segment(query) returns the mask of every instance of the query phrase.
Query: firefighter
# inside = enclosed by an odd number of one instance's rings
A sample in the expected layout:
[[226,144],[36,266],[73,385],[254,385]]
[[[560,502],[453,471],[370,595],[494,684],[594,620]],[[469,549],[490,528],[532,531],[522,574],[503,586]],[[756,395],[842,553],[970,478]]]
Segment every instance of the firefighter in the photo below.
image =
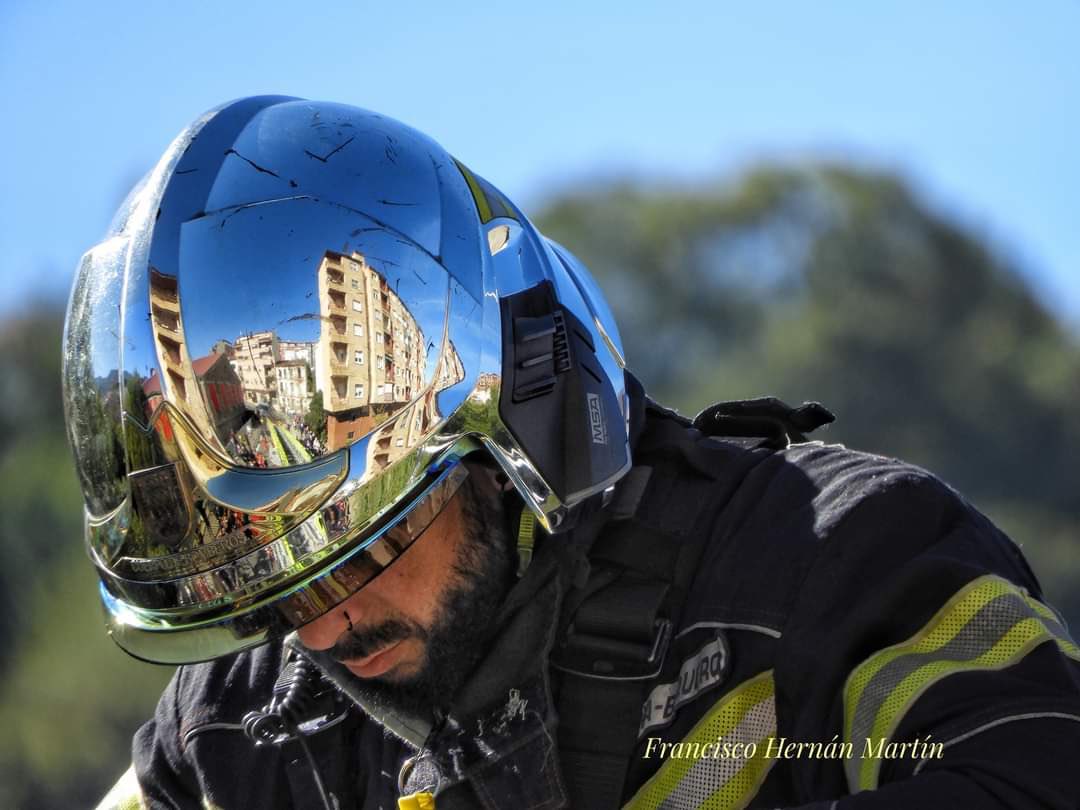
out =
[[[507,197],[424,135],[383,116],[346,106],[264,95],[219,106],[185,129],[122,206],[107,237],[82,258],[66,321],[64,378],[68,428],[86,504],[86,536],[113,640],[134,657],[179,666],[152,719],[135,734],[132,767],[103,802],[103,807],[204,808],[816,808],[1075,808],[1080,800],[1080,651],[1013,543],[939,479],[910,465],[806,438],[833,416],[814,403],[792,408],[772,398],[718,404],[689,421],[652,401],[626,367],[617,326],[596,284],[575,256],[540,233]],[[261,463],[245,452],[256,433]]]

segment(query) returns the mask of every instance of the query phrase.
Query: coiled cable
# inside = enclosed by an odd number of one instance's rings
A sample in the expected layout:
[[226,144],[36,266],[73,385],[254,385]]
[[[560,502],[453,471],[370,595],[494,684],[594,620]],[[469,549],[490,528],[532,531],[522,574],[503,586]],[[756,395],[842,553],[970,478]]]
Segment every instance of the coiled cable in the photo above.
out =
[[249,712],[244,718],[242,724],[244,732],[257,746],[272,744],[279,745],[294,739],[298,742],[307,760],[322,802],[326,810],[337,810],[336,802],[327,790],[320,769],[300,726],[316,702],[320,674],[313,664],[301,656],[295,656],[283,669],[273,688],[272,700],[261,710]]

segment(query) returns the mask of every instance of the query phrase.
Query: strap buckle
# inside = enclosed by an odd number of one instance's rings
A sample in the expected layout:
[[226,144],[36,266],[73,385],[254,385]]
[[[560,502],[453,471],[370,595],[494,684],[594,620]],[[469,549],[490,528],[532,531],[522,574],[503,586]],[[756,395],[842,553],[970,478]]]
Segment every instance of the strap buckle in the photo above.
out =
[[561,671],[583,677],[606,680],[626,681],[647,680],[655,677],[661,671],[672,636],[672,621],[658,618],[654,624],[652,637],[644,643],[610,636],[602,636],[581,632],[571,632],[563,645],[553,652],[550,661],[551,666]]

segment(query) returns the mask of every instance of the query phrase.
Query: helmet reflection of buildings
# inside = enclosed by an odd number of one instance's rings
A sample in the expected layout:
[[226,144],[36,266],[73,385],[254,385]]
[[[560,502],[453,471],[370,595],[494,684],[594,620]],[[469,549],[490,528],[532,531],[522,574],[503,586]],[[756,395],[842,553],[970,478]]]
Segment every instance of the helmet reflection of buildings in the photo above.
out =
[[321,330],[315,365],[316,386],[325,393],[324,408],[327,413],[327,441],[330,449],[346,446],[385,420],[393,405],[410,401],[419,391],[423,381],[427,349],[425,336],[416,319],[382,277],[358,252],[348,256],[328,251],[319,265],[318,278]]

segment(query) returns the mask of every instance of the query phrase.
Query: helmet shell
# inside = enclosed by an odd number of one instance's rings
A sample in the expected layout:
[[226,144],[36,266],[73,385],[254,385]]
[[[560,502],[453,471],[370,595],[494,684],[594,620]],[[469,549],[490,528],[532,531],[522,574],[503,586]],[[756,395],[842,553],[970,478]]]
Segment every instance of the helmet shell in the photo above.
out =
[[342,105],[266,95],[233,102],[207,112],[182,132],[122,206],[107,237],[83,257],[70,298],[64,341],[64,383],[68,430],[86,503],[86,534],[114,638],[134,656],[170,663],[207,659],[255,645],[313,618],[352,593],[392,561],[460,484],[456,461],[482,446],[498,462],[544,527],[563,530],[630,467],[620,339],[611,313],[586,269],[565,249],[544,238],[507,198],[421,133],[384,116]]

